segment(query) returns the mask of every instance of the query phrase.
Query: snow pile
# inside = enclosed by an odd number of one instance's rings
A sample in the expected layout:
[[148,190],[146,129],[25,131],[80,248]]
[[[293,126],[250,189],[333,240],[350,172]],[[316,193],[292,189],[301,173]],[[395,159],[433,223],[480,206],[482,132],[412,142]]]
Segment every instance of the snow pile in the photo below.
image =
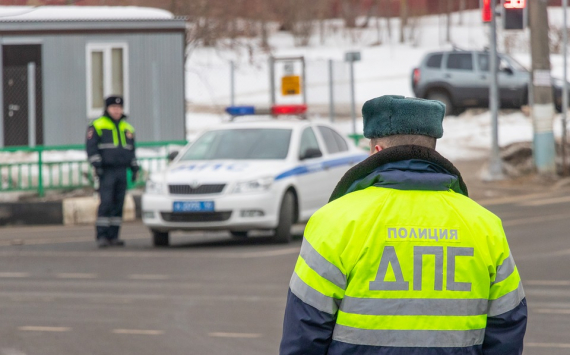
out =
[[[411,73],[426,53],[453,48],[445,40],[445,16],[426,16],[416,20],[415,29],[405,35],[413,39],[404,45],[399,43],[399,19],[390,19],[392,36],[388,36],[387,22],[384,18],[377,22],[373,18],[370,28],[347,31],[342,26],[342,20],[325,21],[325,36],[322,44],[318,31],[312,36],[309,47],[296,47],[290,33],[276,32],[269,39],[272,55],[279,57],[304,56],[307,63],[306,82],[309,108],[313,113],[313,119],[317,118],[316,112],[326,116],[329,101],[328,80],[328,60],[334,60],[335,89],[335,104],[346,109],[336,111],[345,119],[337,119],[336,127],[346,134],[352,133],[352,123],[346,119],[350,100],[348,65],[342,61],[347,51],[361,51],[362,61],[355,63],[355,73],[357,112],[366,100],[385,94],[413,95],[411,87]],[[186,93],[189,103],[198,107],[215,107],[219,109],[230,104],[230,60],[236,63],[235,81],[236,105],[268,106],[270,101],[269,54],[262,51],[255,40],[242,39],[242,46],[237,49],[199,48],[194,50],[186,64]],[[447,117],[444,121],[445,134],[438,144],[438,150],[454,161],[488,157],[491,146],[491,119],[489,113],[474,109],[456,117]],[[463,49],[482,50],[487,46],[489,37],[488,27],[481,22],[480,10],[452,14],[451,42]],[[521,112],[502,112],[500,116],[499,144],[503,147],[515,142],[532,141],[532,121]],[[530,67],[529,31],[498,31],[499,51],[508,52],[525,66]],[[189,112],[187,116],[187,138],[192,141],[200,131],[221,122],[225,116],[211,113]],[[551,54],[552,76],[561,78],[563,70],[561,54]],[[552,26],[560,26],[562,22],[562,9],[549,7],[549,18]],[[556,138],[561,136],[560,116],[555,119],[554,127]],[[362,121],[358,118],[357,133],[362,133]],[[278,103],[286,101],[278,96]],[[462,15],[462,25],[458,24]]]

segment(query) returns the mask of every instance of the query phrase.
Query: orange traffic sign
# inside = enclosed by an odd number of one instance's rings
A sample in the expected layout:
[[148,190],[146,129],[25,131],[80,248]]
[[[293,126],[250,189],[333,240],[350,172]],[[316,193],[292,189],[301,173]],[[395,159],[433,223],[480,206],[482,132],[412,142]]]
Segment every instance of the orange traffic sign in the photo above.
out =
[[299,95],[301,92],[301,81],[300,76],[283,76],[282,79],[282,94],[283,96],[294,95]]

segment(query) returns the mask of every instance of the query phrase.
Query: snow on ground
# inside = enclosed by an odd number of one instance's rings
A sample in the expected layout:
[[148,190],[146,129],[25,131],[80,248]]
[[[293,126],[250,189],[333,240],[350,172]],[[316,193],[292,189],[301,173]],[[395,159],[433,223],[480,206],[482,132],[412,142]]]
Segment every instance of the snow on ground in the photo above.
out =
[[[410,84],[412,71],[427,52],[451,49],[452,45],[445,42],[445,16],[430,16],[419,18],[414,39],[406,44],[399,44],[399,19],[390,20],[393,37],[389,38],[385,19],[380,20],[380,35],[374,18],[370,28],[351,32],[344,30],[340,20],[327,21],[325,27],[327,32],[324,43],[320,42],[319,33],[314,34],[308,47],[295,47],[293,37],[287,33],[277,32],[270,37],[271,52],[275,57],[292,56],[305,56],[307,63],[307,89],[309,108],[317,106],[326,109],[329,102],[327,60],[335,60],[335,103],[345,107],[350,103],[349,68],[343,61],[344,52],[358,50],[362,55],[362,61],[355,63],[357,113],[366,100],[385,94],[413,95]],[[255,41],[244,39],[242,48],[233,51],[208,48],[200,48],[193,51],[186,65],[186,95],[189,102],[198,106],[209,106],[224,107],[230,104],[230,59],[236,62],[236,104],[268,107],[270,101],[268,65],[268,54],[257,49]],[[469,111],[458,117],[447,117],[444,121],[445,136],[438,144],[438,150],[454,161],[487,157],[491,146],[491,125],[489,112],[475,114]],[[460,48],[481,50],[488,45],[488,28],[481,23],[480,11],[468,11],[463,14],[463,25],[458,25],[460,14],[453,14],[451,36],[452,42]],[[521,112],[500,114],[499,144],[504,146],[514,142],[532,140],[532,121]],[[530,67],[529,40],[529,31],[498,31],[499,51],[506,52],[505,43],[510,43],[509,52],[525,66]],[[194,139],[199,131],[223,121],[224,115],[190,112],[187,115],[187,135],[189,140]],[[551,54],[553,76],[561,78],[563,70],[561,55]],[[562,22],[562,9],[550,7],[549,12],[551,25],[560,26]],[[352,133],[352,124],[346,117],[335,124],[339,130],[347,134]],[[561,136],[560,117],[556,117],[554,129],[557,137]],[[361,117],[357,125],[357,134],[362,132]],[[278,97],[278,103],[299,101],[282,99]],[[276,78],[280,78],[279,65]]]
[[[399,44],[399,19],[391,19],[392,37],[388,39],[385,20],[381,21],[381,34],[379,38],[375,26],[364,30],[355,30],[353,37],[335,21],[326,22],[329,32],[324,44],[320,43],[318,33],[314,35],[309,47],[295,47],[291,34],[278,32],[270,37],[270,43],[275,57],[304,56],[307,61],[308,104],[325,105],[329,102],[327,60],[335,60],[335,102],[349,103],[349,82],[348,65],[342,62],[346,51],[360,51],[363,59],[355,64],[356,100],[359,106],[370,98],[386,94],[413,96],[410,83],[412,69],[417,66],[427,52],[451,49],[453,45],[445,43],[445,19],[441,16],[427,16],[419,19],[413,43]],[[259,51],[252,54],[244,50],[224,50],[209,48],[200,48],[193,51],[186,65],[186,95],[189,102],[203,105],[226,106],[230,104],[230,60],[236,61],[236,103],[266,106],[270,103],[269,85],[268,54]],[[464,22],[462,26],[457,25],[459,14],[453,14],[451,37],[452,43],[460,48],[482,50],[488,45],[488,28],[481,23],[479,11],[467,11],[464,15]],[[506,52],[505,41],[512,42],[510,53],[526,67],[530,67],[529,40],[529,31],[498,31],[499,51]],[[551,54],[553,76],[561,78],[563,73],[562,58],[561,54]],[[560,26],[562,9],[552,7],[549,11],[551,25]],[[255,41],[243,40],[250,46],[255,47]],[[275,77],[279,78],[279,66]],[[383,44],[378,46],[379,39]]]

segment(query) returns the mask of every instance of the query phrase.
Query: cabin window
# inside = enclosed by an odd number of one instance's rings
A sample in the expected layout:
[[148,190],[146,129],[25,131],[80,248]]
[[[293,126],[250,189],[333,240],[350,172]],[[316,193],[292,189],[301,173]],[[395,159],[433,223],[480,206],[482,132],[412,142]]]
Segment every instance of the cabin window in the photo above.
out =
[[104,101],[106,97],[113,95],[119,95],[124,97],[125,101],[125,112],[128,112],[128,106],[129,102],[128,93],[128,69],[127,65],[128,61],[128,52],[126,44],[87,44],[87,115],[89,119],[96,118],[102,115],[104,108]]

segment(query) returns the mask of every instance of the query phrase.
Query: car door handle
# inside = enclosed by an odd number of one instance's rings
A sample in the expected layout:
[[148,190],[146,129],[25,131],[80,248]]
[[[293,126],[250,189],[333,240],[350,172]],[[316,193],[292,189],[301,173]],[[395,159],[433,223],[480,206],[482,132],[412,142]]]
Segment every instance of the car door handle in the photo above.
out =
[[445,78],[450,78],[453,76],[451,74],[447,74],[446,73]]
[[487,80],[487,76],[486,75],[482,75],[480,78],[485,80],[486,78]]

